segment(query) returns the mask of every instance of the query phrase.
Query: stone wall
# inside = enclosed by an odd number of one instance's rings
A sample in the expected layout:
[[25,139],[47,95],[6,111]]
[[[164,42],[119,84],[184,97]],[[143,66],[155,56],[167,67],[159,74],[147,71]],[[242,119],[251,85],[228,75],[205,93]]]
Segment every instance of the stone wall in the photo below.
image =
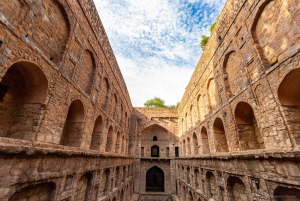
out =
[[45,0],[41,1],[29,0],[12,0],[0,2],[0,137],[1,163],[5,165],[0,170],[0,200],[62,200],[66,201],[101,200],[129,200],[132,194],[133,184],[132,169],[134,160],[128,156],[129,134],[129,121],[132,111],[132,106],[126,86],[93,2],[81,0]]
[[298,84],[300,53],[300,44],[299,1],[291,0],[250,0],[244,1],[228,0],[220,16],[213,33],[198,64],[182,99],[178,112],[179,139],[181,155],[181,159],[175,159],[176,166],[178,193],[181,200],[207,200],[211,198],[218,200],[299,200],[299,180],[297,176],[299,169],[298,157],[299,145],[299,95],[300,89]]

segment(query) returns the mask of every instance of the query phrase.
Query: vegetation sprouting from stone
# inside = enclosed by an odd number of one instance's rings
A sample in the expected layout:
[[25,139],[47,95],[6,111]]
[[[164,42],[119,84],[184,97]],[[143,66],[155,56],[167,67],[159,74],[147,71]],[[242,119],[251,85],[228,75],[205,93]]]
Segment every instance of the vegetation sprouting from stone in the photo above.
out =
[[164,108],[175,109],[179,107],[180,102],[179,102],[175,105],[165,105],[165,101],[164,100],[160,98],[155,96],[153,99],[151,99],[147,100],[144,104],[145,107],[150,108]]
[[[202,50],[204,50],[209,40],[210,36],[202,35],[201,38],[200,47],[201,45]],[[212,33],[218,20],[219,16],[218,16],[216,20],[209,28],[210,34]]]

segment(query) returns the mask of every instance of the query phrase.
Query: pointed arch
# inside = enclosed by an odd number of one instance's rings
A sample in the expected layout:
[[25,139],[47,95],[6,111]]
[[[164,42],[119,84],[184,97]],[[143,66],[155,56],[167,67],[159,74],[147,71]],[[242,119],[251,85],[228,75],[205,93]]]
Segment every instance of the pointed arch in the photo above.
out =
[[[47,78],[39,66],[31,62],[23,61],[14,63],[7,71],[0,82],[0,117],[1,121],[0,126],[0,136],[4,137],[27,140],[33,140],[36,132],[31,129],[39,125],[38,117],[43,115],[43,107],[40,106],[47,102],[48,90],[49,86]],[[25,124],[24,122],[29,122]]]
[[114,134],[113,128],[111,125],[108,130],[106,145],[105,151],[108,152],[112,152],[113,150],[112,151],[113,145],[113,132]]
[[146,192],[164,192],[164,188],[165,184],[164,179],[164,174],[163,170],[156,166],[151,167],[146,173]]
[[80,99],[79,101],[78,99],[72,102],[69,108],[63,131],[61,138],[61,144],[66,146],[79,147],[80,145],[83,133],[84,125],[84,121],[85,113],[83,104]]
[[213,125],[214,136],[216,152],[228,152],[228,146],[225,131],[223,122],[220,118],[216,118]]
[[242,150],[250,150],[264,148],[264,141],[259,128],[252,108],[248,103],[244,102],[239,102],[236,107],[235,112],[235,118],[238,129],[239,139],[240,146]]
[[95,150],[99,150],[101,145],[103,128],[103,122],[102,117],[103,116],[99,115],[96,120],[95,122],[93,131],[92,136],[90,147],[90,149]]

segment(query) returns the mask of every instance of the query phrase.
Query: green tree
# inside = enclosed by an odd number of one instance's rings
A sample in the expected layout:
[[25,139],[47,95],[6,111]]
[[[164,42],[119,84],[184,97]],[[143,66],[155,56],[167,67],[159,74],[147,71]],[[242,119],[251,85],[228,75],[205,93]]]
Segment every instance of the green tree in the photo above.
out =
[[[204,50],[206,45],[207,45],[208,41],[210,37],[211,36],[202,35],[201,38],[200,47],[201,45],[202,50]],[[209,28],[210,33],[212,33],[219,18],[219,15],[216,20]]]
[[145,107],[150,108],[162,108],[177,109],[179,106],[180,102],[179,102],[175,105],[169,105],[171,106],[165,105],[165,101],[164,100],[160,98],[155,96],[153,99],[151,99],[147,100],[144,104]]
[[158,97],[155,97],[152,99],[147,100],[144,104],[145,107],[150,108],[166,108],[165,101]]
[[205,49],[205,45],[206,46],[208,41],[210,37],[205,35],[202,35],[201,44],[200,45],[203,51]]

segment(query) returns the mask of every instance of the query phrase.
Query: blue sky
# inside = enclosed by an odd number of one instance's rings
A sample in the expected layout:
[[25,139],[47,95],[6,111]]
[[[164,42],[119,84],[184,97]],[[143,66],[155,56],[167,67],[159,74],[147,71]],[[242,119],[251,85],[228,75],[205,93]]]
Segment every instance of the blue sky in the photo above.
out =
[[201,35],[205,34],[209,34],[208,28],[215,20],[220,13],[225,3],[225,0],[94,0],[96,6],[123,75],[134,107],[141,107],[145,101],[156,96],[162,98],[168,106],[175,104],[181,100],[185,89],[199,60],[202,53],[200,46]]

